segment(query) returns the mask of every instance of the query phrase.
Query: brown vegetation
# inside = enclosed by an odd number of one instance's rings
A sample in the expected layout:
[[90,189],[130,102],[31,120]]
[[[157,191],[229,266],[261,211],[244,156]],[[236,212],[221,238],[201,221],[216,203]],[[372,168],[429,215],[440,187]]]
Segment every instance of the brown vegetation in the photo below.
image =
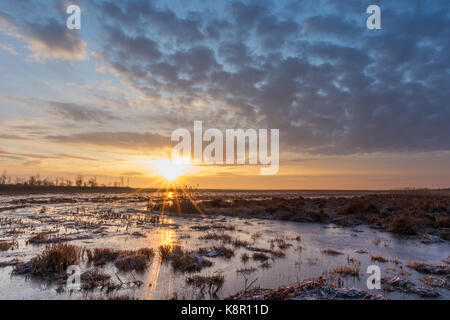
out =
[[360,267],[356,265],[350,265],[346,266],[343,266],[334,268],[331,272],[332,273],[337,274],[344,277],[350,276],[359,278],[360,274]]
[[172,266],[175,271],[186,272],[197,272],[203,269],[203,268],[211,266],[212,262],[199,256],[198,256],[191,252],[185,251],[182,247],[177,245],[173,246],[169,245],[162,245],[159,247],[159,251],[160,257],[162,262],[170,262]]
[[[291,221],[308,222],[334,223],[345,226],[352,226],[364,223],[398,234],[407,235],[417,235],[425,233],[437,236],[443,239],[450,240],[450,197],[448,193],[428,192],[404,192],[385,193],[359,196],[350,198],[340,197],[316,198],[305,198],[301,197],[290,199],[278,198],[259,200],[234,200],[231,207],[227,206],[220,207],[220,213],[225,215],[271,219],[287,220]],[[256,210],[256,208],[265,208],[265,210]],[[205,200],[205,206],[209,206]]]
[[320,251],[324,254],[331,255],[342,255],[342,253],[336,250],[329,248],[325,248],[327,249],[323,249]]
[[264,261],[262,262],[269,260],[269,256],[261,252],[254,252],[252,256],[253,260],[258,261]]
[[389,260],[380,255],[374,255],[376,256],[371,255],[371,261],[379,262],[384,263],[388,262]]
[[186,283],[194,288],[199,289],[201,294],[205,294],[205,290],[214,297],[216,296],[218,291],[222,288],[224,281],[224,276],[219,274],[209,276],[203,276],[197,275],[191,276],[186,278]]
[[14,247],[16,243],[14,241],[10,242],[6,241],[0,241],[0,251],[6,251]]
[[59,278],[65,278],[67,268],[71,265],[75,265],[79,264],[82,254],[82,249],[76,246],[68,244],[59,243],[51,246],[47,246],[42,253],[38,255],[27,263],[18,264],[13,271],[14,274],[27,274],[50,279]]
[[411,260],[409,262],[408,268],[409,267],[421,273],[428,274],[445,275],[449,275],[450,273],[450,267],[447,265],[442,265],[434,264],[423,262],[419,262]]
[[121,271],[125,272],[134,270],[137,271],[143,271],[147,268],[150,261],[153,257],[154,253],[153,249],[149,248],[143,248],[136,250],[118,250],[107,248],[96,248],[92,250],[88,249],[87,248],[86,253],[89,263],[93,263],[96,267],[97,266],[103,265],[109,262],[114,262],[115,266]]
[[234,295],[227,298],[227,300],[280,300],[301,299],[305,299],[309,300],[314,299],[347,299],[370,300],[382,300],[386,298],[381,295],[375,294],[356,288],[339,287],[329,282],[326,278],[320,278],[298,282],[288,286],[281,287],[275,290],[271,289],[264,289],[258,288],[242,291]]
[[198,249],[197,253],[201,255],[205,255],[209,257],[214,257],[218,256],[219,257],[223,257],[227,259],[229,259],[234,256],[234,249],[223,246],[214,246],[210,248],[202,248]]

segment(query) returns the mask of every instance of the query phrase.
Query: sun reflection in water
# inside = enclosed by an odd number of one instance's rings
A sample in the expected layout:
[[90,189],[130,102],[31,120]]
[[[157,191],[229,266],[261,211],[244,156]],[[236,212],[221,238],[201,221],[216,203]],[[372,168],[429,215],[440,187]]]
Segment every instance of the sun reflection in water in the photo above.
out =
[[[158,231],[154,238],[151,239],[152,243],[156,244],[156,252],[154,260],[147,275],[145,282],[150,284],[149,286],[149,290],[144,293],[144,299],[152,299],[156,296],[161,296],[161,293],[165,293],[169,299],[171,294],[172,296],[174,283],[174,275],[171,269],[166,266],[161,264],[158,248],[162,245],[168,245],[173,246],[177,240],[175,230],[167,229],[163,229]],[[166,223],[171,224],[175,223],[172,218],[167,219]]]

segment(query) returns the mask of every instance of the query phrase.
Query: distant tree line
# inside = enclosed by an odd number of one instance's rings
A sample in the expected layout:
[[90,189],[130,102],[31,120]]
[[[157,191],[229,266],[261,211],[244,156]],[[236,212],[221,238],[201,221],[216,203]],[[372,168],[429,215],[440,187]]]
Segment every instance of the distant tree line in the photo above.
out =
[[74,181],[70,179],[64,178],[49,178],[41,177],[39,174],[31,176],[27,178],[17,177],[14,179],[10,176],[8,176],[5,169],[0,177],[0,185],[10,185],[33,186],[41,186],[50,187],[54,186],[63,187],[70,187],[74,186],[79,187],[108,187],[106,186],[115,187],[130,187],[130,181],[129,177],[120,177],[118,181],[110,182],[108,185],[104,184],[98,184],[96,176],[86,179],[80,174],[76,177]]

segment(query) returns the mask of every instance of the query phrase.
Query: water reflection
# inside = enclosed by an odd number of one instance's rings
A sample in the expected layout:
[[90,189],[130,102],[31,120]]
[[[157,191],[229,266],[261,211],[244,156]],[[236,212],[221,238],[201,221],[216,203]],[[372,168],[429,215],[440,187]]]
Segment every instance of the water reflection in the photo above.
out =
[[[149,284],[149,289],[144,294],[144,299],[154,299],[165,295],[167,299],[172,295],[174,287],[174,273],[168,268],[161,264],[158,248],[162,245],[174,245],[177,241],[176,230],[172,230],[162,229],[151,239],[153,245],[156,249],[155,257],[144,282]],[[168,218],[168,223],[173,224],[173,220]]]

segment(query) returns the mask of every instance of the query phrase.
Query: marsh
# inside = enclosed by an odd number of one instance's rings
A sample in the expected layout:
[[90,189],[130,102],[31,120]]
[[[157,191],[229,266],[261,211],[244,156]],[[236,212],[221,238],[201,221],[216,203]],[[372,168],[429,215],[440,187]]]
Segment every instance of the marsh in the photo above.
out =
[[[280,192],[240,192],[198,191],[194,198],[201,212],[187,213],[166,210],[162,204],[169,199],[176,204],[178,195],[163,193],[83,194],[57,194],[2,196],[0,207],[0,241],[15,244],[0,252],[0,297],[4,299],[86,299],[127,297],[138,299],[222,299],[240,294],[241,299],[258,289],[271,290],[312,279],[325,278],[339,288],[355,288],[374,295],[397,299],[419,299],[425,297],[449,299],[448,278],[450,248],[448,240],[422,241],[419,236],[397,234],[366,223],[344,225],[338,220],[331,219],[320,222],[299,222],[282,219],[276,214],[281,210],[289,211],[279,203]],[[14,272],[35,259],[47,249],[61,244],[69,244],[81,252],[108,251],[102,263],[94,264],[93,260],[81,255],[77,262],[89,283],[80,292],[65,289],[65,280]],[[384,285],[382,290],[367,290],[367,267],[375,264],[380,267]],[[321,199],[333,199],[329,195],[292,193],[283,192],[287,199],[301,199],[306,202]],[[391,279],[397,277],[408,283],[407,290]],[[265,209],[256,204],[275,204]],[[245,214],[230,214],[230,210],[237,212],[245,210]],[[244,209],[238,207],[236,203],[244,203]],[[343,200],[357,197],[349,194]],[[168,252],[164,255],[161,248],[167,248]],[[153,204],[149,210],[149,201]]]

